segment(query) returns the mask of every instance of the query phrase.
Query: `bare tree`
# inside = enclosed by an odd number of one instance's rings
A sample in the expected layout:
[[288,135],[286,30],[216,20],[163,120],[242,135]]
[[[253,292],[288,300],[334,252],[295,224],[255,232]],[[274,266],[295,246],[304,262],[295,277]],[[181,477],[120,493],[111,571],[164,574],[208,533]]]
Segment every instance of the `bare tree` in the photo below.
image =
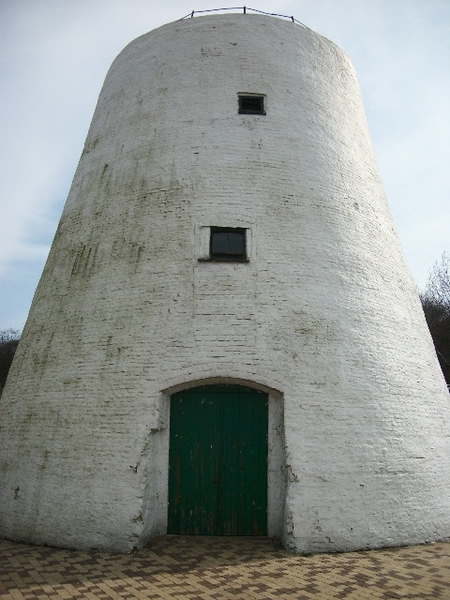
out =
[[0,396],[3,390],[12,361],[18,345],[20,337],[20,332],[12,329],[8,329],[6,330],[0,330]]
[[422,305],[427,322],[435,347],[438,358],[447,384],[450,384],[450,257],[448,253],[444,252],[440,260],[435,262],[430,272],[424,292],[420,294]]
[[441,257],[440,261],[436,261],[431,270],[428,279],[425,291],[425,296],[430,299],[439,304],[446,310],[450,310],[450,257],[448,253],[444,252]]

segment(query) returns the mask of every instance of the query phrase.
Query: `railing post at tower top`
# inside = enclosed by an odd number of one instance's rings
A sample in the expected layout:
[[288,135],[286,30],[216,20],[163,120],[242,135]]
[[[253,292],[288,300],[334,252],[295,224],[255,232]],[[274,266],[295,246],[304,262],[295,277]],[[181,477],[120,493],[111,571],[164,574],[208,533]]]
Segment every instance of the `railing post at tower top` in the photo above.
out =
[[254,13],[273,17],[277,17],[291,20],[294,24],[297,23],[303,27],[307,27],[304,24],[297,20],[296,20],[294,16],[283,15],[274,13],[268,13],[260,10],[245,6],[235,6],[231,7],[225,7],[213,9],[209,9],[197,11],[193,10],[179,20],[183,20],[189,18],[194,18],[195,14],[199,15],[209,13],[233,11],[237,12],[242,9],[244,15]]

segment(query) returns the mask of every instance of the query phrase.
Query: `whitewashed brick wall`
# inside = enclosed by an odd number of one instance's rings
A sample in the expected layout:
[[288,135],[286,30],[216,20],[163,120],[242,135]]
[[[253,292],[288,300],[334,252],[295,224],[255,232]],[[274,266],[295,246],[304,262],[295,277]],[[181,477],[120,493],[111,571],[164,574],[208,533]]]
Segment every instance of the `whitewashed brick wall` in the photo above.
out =
[[[402,255],[378,175],[355,76],[348,58],[332,43],[304,27],[279,19],[253,15],[231,14],[190,19],[166,25],[135,40],[121,52],[108,73],[73,183],[0,406],[0,534],[9,538],[61,546],[129,550],[166,531],[169,394],[188,385],[219,381],[252,384],[270,393],[269,534],[281,536],[286,547],[299,552],[344,550],[425,542],[450,537],[450,403],[412,281]],[[251,250],[248,264],[203,262],[207,227],[247,227]],[[238,115],[238,93],[265,94],[266,116]]]

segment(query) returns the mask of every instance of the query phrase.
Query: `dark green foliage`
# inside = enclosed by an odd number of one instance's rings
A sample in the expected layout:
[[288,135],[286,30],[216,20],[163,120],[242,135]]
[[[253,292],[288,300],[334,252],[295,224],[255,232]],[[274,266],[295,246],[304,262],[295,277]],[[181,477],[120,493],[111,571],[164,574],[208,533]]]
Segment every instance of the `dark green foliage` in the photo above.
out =
[[20,333],[15,330],[9,329],[0,331],[0,394],[4,387],[9,370],[20,339]]
[[450,258],[448,254],[444,252],[440,260],[435,263],[430,273],[425,290],[420,296],[426,320],[433,340],[440,365],[447,383],[450,384]]

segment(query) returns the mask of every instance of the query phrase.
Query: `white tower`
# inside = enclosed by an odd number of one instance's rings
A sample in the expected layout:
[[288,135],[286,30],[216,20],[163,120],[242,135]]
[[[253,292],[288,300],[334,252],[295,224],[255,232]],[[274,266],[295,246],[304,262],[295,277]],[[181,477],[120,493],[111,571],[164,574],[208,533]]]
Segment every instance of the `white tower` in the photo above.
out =
[[0,536],[51,545],[126,551],[164,533],[266,534],[280,537],[286,548],[301,552],[345,550],[426,542],[450,537],[450,403],[414,287],[402,256],[377,171],[355,76],[348,58],[334,44],[298,24],[267,16],[231,14],[190,19],[169,24],[132,41],[115,60],[104,83],[82,155],[0,405]]

